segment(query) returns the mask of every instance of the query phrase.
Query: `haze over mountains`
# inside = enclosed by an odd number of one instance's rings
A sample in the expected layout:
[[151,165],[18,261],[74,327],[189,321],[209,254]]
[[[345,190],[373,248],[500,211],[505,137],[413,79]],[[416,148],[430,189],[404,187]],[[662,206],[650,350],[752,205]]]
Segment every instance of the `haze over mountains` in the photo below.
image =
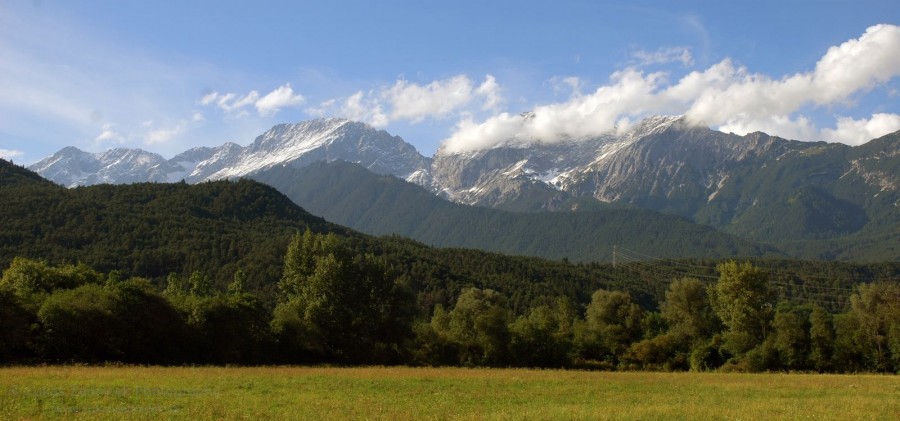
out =
[[[629,206],[673,214],[754,241],[771,244],[796,256],[835,259],[898,259],[900,249],[900,133],[894,133],[856,147],[832,143],[791,141],[757,132],[741,136],[689,125],[680,117],[660,116],[646,119],[632,127],[589,139],[562,139],[553,143],[531,143],[514,140],[486,150],[456,152],[441,150],[431,159],[423,156],[400,138],[360,123],[339,119],[324,119],[275,126],[244,148],[231,142],[216,148],[195,148],[169,159],[137,149],[116,149],[94,155],[69,147],[29,167],[48,179],[66,186],[149,181],[162,182],[186,181],[190,183],[245,176],[283,166],[300,168],[319,161],[345,161],[359,164],[375,173],[392,175],[418,185],[439,196],[463,204],[487,206],[509,211],[592,211],[613,206]],[[332,219],[326,212],[339,211],[323,209],[322,216]],[[324,185],[312,189],[326,194]],[[321,171],[334,171],[327,166],[317,166]],[[369,232],[384,232],[369,226]],[[374,205],[359,202],[360,208]],[[421,205],[404,203],[412,209]]]

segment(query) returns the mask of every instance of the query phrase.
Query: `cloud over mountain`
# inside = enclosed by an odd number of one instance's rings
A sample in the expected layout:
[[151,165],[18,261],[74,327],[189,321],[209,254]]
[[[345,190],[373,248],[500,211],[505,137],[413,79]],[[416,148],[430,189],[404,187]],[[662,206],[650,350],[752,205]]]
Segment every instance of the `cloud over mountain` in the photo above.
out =
[[324,116],[336,116],[365,122],[376,127],[383,127],[394,121],[405,121],[417,123],[429,118],[441,119],[462,114],[468,114],[470,109],[493,110],[504,102],[501,92],[501,88],[494,76],[488,74],[482,83],[477,84],[466,75],[459,75],[425,84],[419,84],[402,79],[398,80],[391,86],[384,86],[366,92],[359,91],[345,98],[335,98],[328,100],[309,110],[310,114]]
[[205,95],[199,100],[200,105],[209,106],[215,106],[226,113],[244,116],[249,113],[244,109],[251,106],[255,107],[258,113],[263,116],[277,113],[280,109],[301,104],[306,100],[301,94],[295,94],[289,82],[260,97],[259,91],[253,90],[243,96],[232,93],[221,94],[217,92],[212,92]]
[[[575,91],[567,101],[535,106],[527,118],[508,113],[501,113],[479,122],[469,118],[460,121],[455,132],[443,142],[442,152],[451,153],[488,148],[503,142],[555,142],[562,139],[588,137],[627,128],[631,122],[651,114],[685,114],[690,121],[719,128],[723,131],[744,134],[754,131],[762,131],[801,140],[827,140],[853,144],[900,129],[900,116],[888,113],[876,114],[858,121],[846,116],[835,116],[835,129],[819,129],[802,113],[809,109],[850,103],[855,95],[868,91],[900,75],[900,26],[880,24],[868,28],[860,37],[829,48],[812,70],[778,78],[753,72],[727,58],[702,71],[691,72],[674,83],[669,83],[665,72],[647,73],[634,66],[612,73],[608,83],[585,95]],[[659,50],[658,54],[647,53],[644,61],[676,59],[676,51]]]

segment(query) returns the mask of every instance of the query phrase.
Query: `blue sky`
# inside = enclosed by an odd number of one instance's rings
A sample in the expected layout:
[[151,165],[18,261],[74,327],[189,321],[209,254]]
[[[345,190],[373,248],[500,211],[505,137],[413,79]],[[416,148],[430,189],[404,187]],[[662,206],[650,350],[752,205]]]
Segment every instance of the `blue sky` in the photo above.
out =
[[[547,142],[622,129],[651,114],[684,114],[713,128],[741,133],[758,130],[799,140],[825,140],[856,144],[900,128],[900,5],[893,1],[614,2],[594,1],[549,2],[419,1],[244,2],[212,1],[159,2],[86,1],[42,1],[0,1],[0,155],[22,163],[34,162],[68,145],[95,152],[114,147],[139,147],[169,157],[192,146],[214,146],[230,141],[245,145],[274,124],[332,115],[361,120],[405,138],[424,154],[489,147],[508,138]],[[517,114],[534,110],[538,117],[526,124]]]

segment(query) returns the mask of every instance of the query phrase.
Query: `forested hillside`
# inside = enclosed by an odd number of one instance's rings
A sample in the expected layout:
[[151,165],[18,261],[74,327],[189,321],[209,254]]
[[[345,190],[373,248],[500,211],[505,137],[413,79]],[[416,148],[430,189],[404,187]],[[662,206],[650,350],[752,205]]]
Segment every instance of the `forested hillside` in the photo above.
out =
[[764,246],[693,223],[683,218],[635,208],[614,208],[575,212],[512,213],[489,208],[456,204],[440,199],[422,188],[388,175],[377,175],[355,164],[343,162],[318,162],[302,168],[277,167],[252,175],[254,179],[275,187],[304,208],[333,222],[375,235],[398,234],[437,247],[465,247],[509,254],[578,261],[610,261],[612,249],[616,245],[648,254],[677,258],[751,257],[765,255],[783,255],[773,248]]
[[438,250],[401,238],[377,239],[357,233],[309,214],[272,188],[250,180],[209,182],[196,185],[148,183],[128,185],[101,185],[66,189],[44,180],[27,170],[0,160],[0,193],[5,199],[0,211],[0,266],[5,267],[17,256],[45,260],[53,264],[85,264],[102,272],[119,271],[124,276],[141,276],[161,284],[170,273],[185,277],[198,272],[210,277],[217,288],[225,288],[239,269],[246,274],[246,286],[270,304],[274,302],[275,286],[281,276],[284,252],[292,235],[309,229],[318,233],[331,232],[347,239],[359,253],[370,252],[388,256],[418,290],[447,301],[464,286],[479,286],[518,291],[523,305],[548,290],[554,292],[564,291],[575,299],[576,290],[583,299],[591,289],[612,281],[613,276],[563,263],[530,258],[517,258],[469,250]]
[[3,162],[0,171],[3,181],[0,192],[4,200],[0,213],[3,229],[0,233],[0,264],[7,266],[14,256],[33,257],[55,262],[81,262],[104,272],[118,270],[126,274],[158,279],[170,273],[188,274],[197,271],[210,275],[222,287],[238,268],[249,274],[248,284],[256,289],[267,290],[281,274],[281,257],[292,232],[309,228],[317,232],[331,231],[349,233],[346,229],[328,223],[303,211],[275,190],[251,181],[216,182],[197,185],[149,183],[117,186],[101,185],[70,190],[42,180],[30,172]]

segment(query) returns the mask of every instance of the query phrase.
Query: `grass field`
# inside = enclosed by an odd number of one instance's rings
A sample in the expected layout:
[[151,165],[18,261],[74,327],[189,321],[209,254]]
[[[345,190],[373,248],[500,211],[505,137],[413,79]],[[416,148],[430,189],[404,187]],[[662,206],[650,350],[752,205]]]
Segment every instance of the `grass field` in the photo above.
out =
[[498,369],[363,368],[193,368],[53,366],[0,369],[0,419],[315,419],[566,419],[793,419],[900,419],[900,376],[856,375],[657,373],[624,373]]

